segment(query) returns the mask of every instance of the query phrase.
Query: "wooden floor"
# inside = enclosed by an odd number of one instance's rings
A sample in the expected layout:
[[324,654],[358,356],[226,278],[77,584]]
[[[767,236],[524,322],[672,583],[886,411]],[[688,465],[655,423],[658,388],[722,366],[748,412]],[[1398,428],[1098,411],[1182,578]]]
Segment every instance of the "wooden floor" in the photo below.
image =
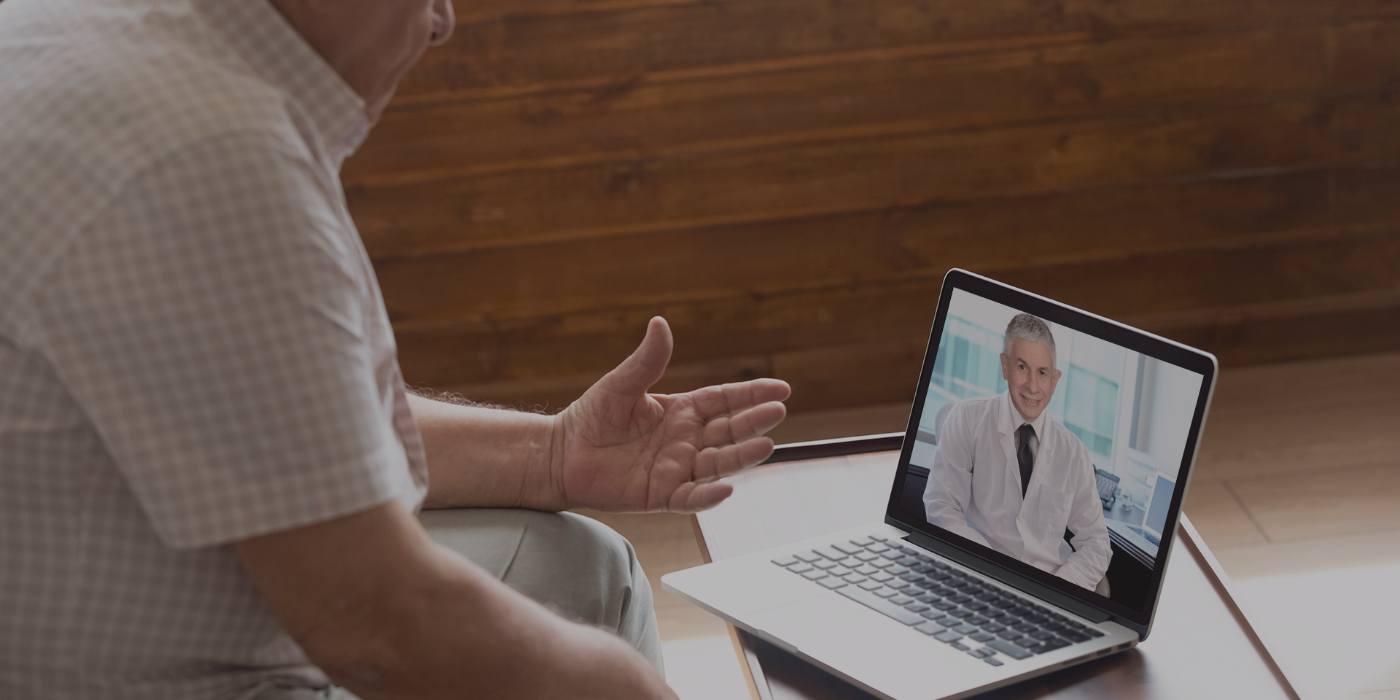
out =
[[[1226,569],[1252,621],[1305,698],[1400,699],[1400,606],[1394,594],[1400,590],[1400,357],[1400,353],[1235,369],[1223,368],[1185,509]],[[722,623],[660,589],[659,575],[701,562],[688,516],[593,514],[630,537],[652,579],[670,681],[684,699],[745,697],[737,662]],[[795,415],[774,433],[779,442],[904,429],[908,406],[888,405],[816,415]]]

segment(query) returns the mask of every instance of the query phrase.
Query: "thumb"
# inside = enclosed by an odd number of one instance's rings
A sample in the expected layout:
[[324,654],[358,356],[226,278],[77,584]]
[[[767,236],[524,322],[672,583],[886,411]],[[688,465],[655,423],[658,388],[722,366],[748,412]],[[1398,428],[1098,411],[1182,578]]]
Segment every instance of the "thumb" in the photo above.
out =
[[663,317],[655,316],[649,322],[645,337],[631,355],[605,376],[602,382],[609,391],[624,394],[642,394],[661,379],[669,363],[673,346],[673,338],[669,325]]

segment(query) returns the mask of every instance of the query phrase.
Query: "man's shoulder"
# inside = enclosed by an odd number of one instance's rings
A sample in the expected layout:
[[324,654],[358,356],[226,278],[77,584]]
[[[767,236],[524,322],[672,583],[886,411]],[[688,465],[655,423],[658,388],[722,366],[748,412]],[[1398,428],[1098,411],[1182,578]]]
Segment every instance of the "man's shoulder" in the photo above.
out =
[[[217,56],[217,52],[178,41],[143,41],[133,36],[94,37],[78,29],[69,35],[58,31],[34,40],[28,47],[10,32],[0,33],[0,50],[8,69],[0,79],[0,120],[10,126],[0,138],[0,157],[6,162],[31,162],[74,184],[88,196],[116,193],[130,177],[179,148],[230,133],[257,131],[295,137],[295,124],[279,91]],[[24,178],[0,176],[7,192],[24,188],[26,182],[41,186],[46,182],[31,169]]]
[[946,420],[952,420],[966,429],[971,430],[991,420],[994,416],[1001,395],[992,395],[992,396],[969,398],[960,400],[949,405]]

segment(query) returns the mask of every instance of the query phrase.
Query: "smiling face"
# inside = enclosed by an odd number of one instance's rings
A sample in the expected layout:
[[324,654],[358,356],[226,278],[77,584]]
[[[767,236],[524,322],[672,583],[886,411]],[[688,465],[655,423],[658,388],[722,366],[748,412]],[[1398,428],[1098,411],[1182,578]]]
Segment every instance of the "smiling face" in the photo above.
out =
[[1027,422],[1037,420],[1050,401],[1061,373],[1054,367],[1054,352],[1047,344],[1014,337],[1001,355],[1002,369],[1013,405]]
[[396,89],[398,83],[429,47],[443,44],[451,34],[455,21],[451,0],[271,0],[273,5],[313,49],[317,51],[366,102],[366,111],[371,122],[376,121]]

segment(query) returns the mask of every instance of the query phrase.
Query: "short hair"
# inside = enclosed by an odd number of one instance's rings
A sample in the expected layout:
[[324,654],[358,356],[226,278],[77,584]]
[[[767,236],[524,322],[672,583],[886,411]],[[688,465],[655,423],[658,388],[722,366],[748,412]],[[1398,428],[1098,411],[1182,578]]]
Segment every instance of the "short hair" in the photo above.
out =
[[1052,356],[1052,367],[1056,361],[1055,341],[1052,333],[1047,323],[1038,317],[1027,313],[1019,313],[1012,318],[1007,326],[1004,338],[1004,352],[1009,355],[1011,343],[1014,339],[1018,339],[1045,344],[1050,348]]

